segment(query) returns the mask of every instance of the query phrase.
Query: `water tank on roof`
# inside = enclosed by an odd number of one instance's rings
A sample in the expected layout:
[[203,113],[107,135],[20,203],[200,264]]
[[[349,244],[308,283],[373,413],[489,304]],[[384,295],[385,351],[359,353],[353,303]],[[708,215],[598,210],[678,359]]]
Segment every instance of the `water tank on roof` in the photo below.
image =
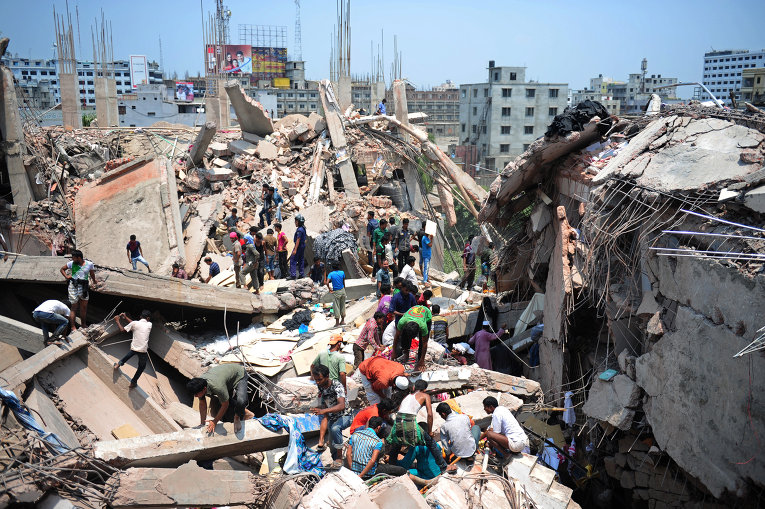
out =
[[492,60],[490,61],[489,62],[489,68],[494,68],[495,66],[495,62],[496,61]]

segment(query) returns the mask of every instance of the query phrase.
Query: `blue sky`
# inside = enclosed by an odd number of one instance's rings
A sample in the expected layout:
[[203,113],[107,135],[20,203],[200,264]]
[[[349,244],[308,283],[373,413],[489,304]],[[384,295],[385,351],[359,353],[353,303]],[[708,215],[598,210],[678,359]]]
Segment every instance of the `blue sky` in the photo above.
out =
[[[622,1],[507,1],[352,0],[352,73],[370,73],[370,41],[377,49],[384,29],[385,39],[386,75],[390,67],[394,34],[398,36],[398,46],[403,55],[403,75],[418,87],[437,85],[448,79],[456,83],[484,82],[489,59],[500,65],[527,65],[527,78],[547,82],[566,82],[573,88],[582,88],[597,74],[624,80],[629,72],[639,72],[641,59],[648,58],[648,73],[677,77],[684,81],[700,80],[705,50],[730,48],[765,49],[765,33],[761,27],[765,16],[765,0]],[[70,9],[79,8],[82,56],[92,58],[90,27],[102,8],[113,26],[115,58],[126,59],[131,54],[142,54],[159,61],[159,38],[161,34],[165,70],[195,74],[202,69],[201,1],[153,0],[111,1],[69,0]],[[0,32],[11,39],[10,52],[32,57],[51,56],[54,37],[52,5],[63,11],[65,2],[30,0],[23,2],[4,0]],[[336,2],[331,0],[301,0],[303,54],[310,80],[328,77],[331,32],[336,18]],[[291,0],[226,0],[232,13],[231,24],[232,43],[238,43],[238,24],[287,25],[289,50],[292,54],[295,5]],[[205,13],[215,10],[215,0],[201,0]],[[691,87],[684,87],[679,95],[688,97]]]

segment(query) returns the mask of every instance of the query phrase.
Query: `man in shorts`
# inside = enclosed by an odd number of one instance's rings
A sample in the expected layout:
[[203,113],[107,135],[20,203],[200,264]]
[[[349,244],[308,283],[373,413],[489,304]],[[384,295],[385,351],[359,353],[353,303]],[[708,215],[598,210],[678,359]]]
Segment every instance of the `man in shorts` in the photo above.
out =
[[87,307],[89,296],[89,286],[91,272],[95,278],[95,270],[93,262],[84,259],[83,251],[77,250],[72,251],[72,260],[65,265],[61,267],[60,272],[68,281],[68,293],[69,299],[72,309],[69,317],[72,331],[76,330],[75,319],[78,309],[82,328],[87,327],[86,321]]

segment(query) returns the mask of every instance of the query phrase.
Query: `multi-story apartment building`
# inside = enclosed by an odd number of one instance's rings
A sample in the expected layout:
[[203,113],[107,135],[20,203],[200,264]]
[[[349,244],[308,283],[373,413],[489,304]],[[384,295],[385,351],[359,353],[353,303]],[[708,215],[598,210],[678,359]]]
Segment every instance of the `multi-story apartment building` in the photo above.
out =
[[474,173],[476,163],[482,168],[493,170],[501,168],[525,150],[536,139],[544,134],[553,117],[565,109],[568,97],[568,83],[544,83],[525,80],[526,67],[498,67],[490,60],[488,70],[488,82],[460,85],[459,130],[459,145],[476,147],[475,151],[467,150],[468,154],[475,152],[475,162],[465,160],[465,172]]
[[[641,73],[630,73],[627,81],[616,81],[601,74],[595,78],[591,78],[589,88],[573,91],[571,95],[571,105],[575,105],[584,100],[595,100],[602,103],[610,113],[615,115],[640,113],[654,93],[660,96],[663,101],[671,102],[680,101],[676,97],[676,87],[661,88],[678,83],[678,78],[664,77],[660,74],[648,76]],[[643,65],[648,65],[645,59]]]
[[[716,98],[730,105],[730,93],[733,92],[737,101],[742,99],[741,92],[744,69],[765,67],[765,49],[754,51],[735,49],[712,51],[704,54],[704,66],[702,82]],[[697,92],[697,98],[701,100],[712,100],[708,93],[699,88]]]
[[459,87],[448,82],[430,90],[417,90],[412,87],[407,87],[407,104],[409,113],[420,112],[427,114],[426,125],[427,132],[433,134],[437,141],[447,141],[456,142],[458,135],[460,102],[459,97]]
[[[61,101],[58,74],[58,59],[36,59],[22,58],[18,56],[4,55],[1,62],[10,69],[19,85],[24,91],[32,107],[43,109],[51,108]],[[94,83],[95,67],[92,61],[78,61],[77,68],[82,106],[86,108],[95,108],[95,88]],[[130,77],[130,66],[127,60],[114,61],[116,87],[118,94],[133,93]],[[158,62],[148,62],[149,84],[162,84],[163,74]]]

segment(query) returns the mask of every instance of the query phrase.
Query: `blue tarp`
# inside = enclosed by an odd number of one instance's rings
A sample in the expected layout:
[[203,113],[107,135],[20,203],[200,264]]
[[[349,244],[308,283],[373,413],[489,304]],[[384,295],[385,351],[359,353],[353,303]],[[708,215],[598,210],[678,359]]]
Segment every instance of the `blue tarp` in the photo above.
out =
[[23,427],[36,433],[51,445],[51,449],[58,454],[60,454],[70,450],[55,434],[46,432],[37,422],[31,414],[21,403],[17,396],[13,393],[0,388],[0,401],[11,409],[16,419]]

